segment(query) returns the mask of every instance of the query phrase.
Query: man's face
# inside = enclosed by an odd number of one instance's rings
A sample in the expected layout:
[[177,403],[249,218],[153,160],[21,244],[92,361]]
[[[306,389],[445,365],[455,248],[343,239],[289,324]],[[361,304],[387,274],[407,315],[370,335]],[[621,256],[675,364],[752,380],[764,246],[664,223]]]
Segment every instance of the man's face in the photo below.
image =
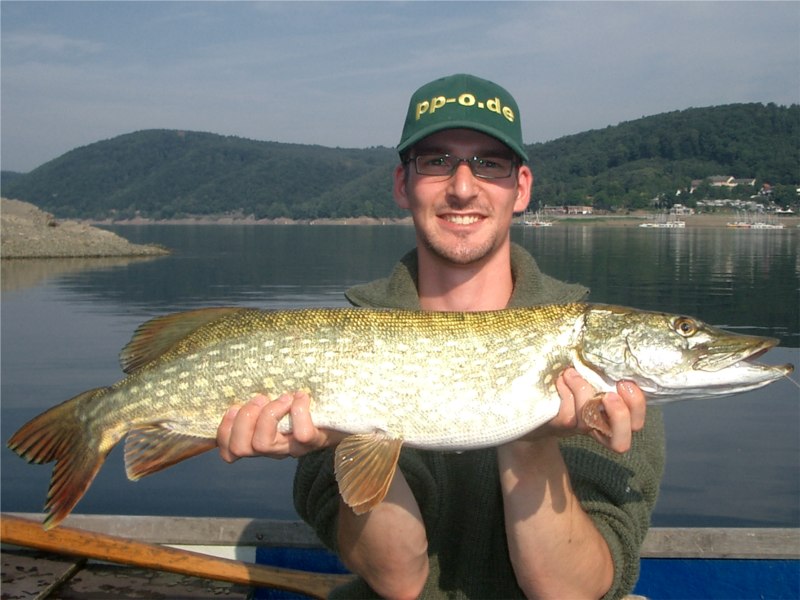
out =
[[[410,211],[415,224],[420,251],[426,251],[448,262],[461,265],[475,264],[510,242],[510,227],[514,213],[524,211],[529,201],[533,177],[527,166],[519,166],[513,169],[510,176],[502,179],[482,179],[474,176],[468,163],[460,162],[451,176],[418,175],[413,162],[407,166],[408,176],[402,165],[395,170],[394,193],[397,205]],[[463,158],[482,157],[513,158],[513,152],[499,140],[476,131],[465,129],[452,129],[433,134],[417,143],[409,154],[411,158],[423,154],[447,154]]]

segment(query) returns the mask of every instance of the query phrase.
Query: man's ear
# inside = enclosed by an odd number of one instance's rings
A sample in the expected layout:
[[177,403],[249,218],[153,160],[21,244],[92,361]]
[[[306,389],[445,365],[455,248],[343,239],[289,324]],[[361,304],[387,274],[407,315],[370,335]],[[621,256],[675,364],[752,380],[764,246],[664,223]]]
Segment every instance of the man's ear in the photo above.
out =
[[530,202],[533,183],[533,173],[527,165],[521,165],[517,170],[517,197],[514,206],[514,212],[521,213],[525,211]]
[[407,185],[408,181],[407,168],[404,164],[398,164],[394,171],[393,186],[393,196],[396,204],[403,209],[409,209],[409,205],[407,193]]

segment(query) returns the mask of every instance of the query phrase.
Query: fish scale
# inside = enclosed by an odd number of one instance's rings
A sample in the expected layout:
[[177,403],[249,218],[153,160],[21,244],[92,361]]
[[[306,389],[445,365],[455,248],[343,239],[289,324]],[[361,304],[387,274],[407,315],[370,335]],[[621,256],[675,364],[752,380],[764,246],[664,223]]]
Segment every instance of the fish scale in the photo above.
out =
[[[343,500],[360,514],[380,503],[391,481],[402,445],[437,450],[461,450],[499,445],[525,435],[555,417],[561,403],[554,384],[561,370],[572,365],[599,391],[613,390],[617,379],[634,380],[653,402],[728,394],[765,385],[787,374],[793,368],[760,366],[746,359],[774,346],[777,340],[727,333],[691,318],[620,307],[577,303],[478,313],[450,313],[352,309],[315,309],[276,311],[229,307],[209,308],[159,317],[141,325],[119,358],[126,377],[109,387],[89,390],[32,419],[10,438],[9,447],[32,463],[56,461],[46,504],[46,528],[57,525],[84,495],[112,447],[125,437],[125,461],[128,477],[134,480],[215,447],[218,424],[229,407],[260,393],[274,398],[285,392],[306,391],[311,399],[310,413],[315,425],[348,433],[335,452],[335,470]],[[591,426],[610,434],[597,400],[586,404],[582,419]],[[278,425],[285,434],[292,430],[287,416]]]

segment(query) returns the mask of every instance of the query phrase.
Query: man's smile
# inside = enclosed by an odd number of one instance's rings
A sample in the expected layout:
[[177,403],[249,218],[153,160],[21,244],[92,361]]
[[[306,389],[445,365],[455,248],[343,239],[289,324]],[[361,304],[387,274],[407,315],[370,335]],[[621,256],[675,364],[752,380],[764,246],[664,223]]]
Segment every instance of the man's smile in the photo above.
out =
[[478,215],[470,215],[450,214],[446,214],[439,217],[446,221],[458,225],[470,225],[478,222],[485,217]]

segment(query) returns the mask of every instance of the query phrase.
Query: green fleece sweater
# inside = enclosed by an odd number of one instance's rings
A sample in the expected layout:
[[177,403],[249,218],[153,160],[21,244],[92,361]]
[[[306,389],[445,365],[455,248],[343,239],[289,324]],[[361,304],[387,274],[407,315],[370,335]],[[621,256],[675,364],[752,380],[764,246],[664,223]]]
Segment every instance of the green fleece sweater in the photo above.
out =
[[[524,598],[517,585],[508,552],[495,448],[456,453],[435,452],[404,448],[398,463],[419,504],[427,532],[430,573],[420,598]],[[632,450],[622,455],[609,451],[587,436],[574,436],[561,442],[561,448],[577,498],[609,545],[615,566],[615,579],[606,598],[619,598],[630,592],[638,579],[640,550],[657,496],[664,463],[664,436],[661,410],[649,407],[645,428],[634,435]],[[299,462],[294,485],[295,506],[301,517],[313,527],[325,545],[337,552],[338,490],[333,471],[333,451],[329,449],[305,456]],[[512,245],[512,269],[515,285],[509,307],[583,300],[589,292],[583,286],[561,282],[542,273],[531,256],[521,247]],[[420,309],[416,285],[417,264],[416,251],[412,251],[401,260],[388,278],[349,289],[345,296],[356,306],[388,308]],[[362,579],[337,589],[331,598],[374,598],[378,597]]]

